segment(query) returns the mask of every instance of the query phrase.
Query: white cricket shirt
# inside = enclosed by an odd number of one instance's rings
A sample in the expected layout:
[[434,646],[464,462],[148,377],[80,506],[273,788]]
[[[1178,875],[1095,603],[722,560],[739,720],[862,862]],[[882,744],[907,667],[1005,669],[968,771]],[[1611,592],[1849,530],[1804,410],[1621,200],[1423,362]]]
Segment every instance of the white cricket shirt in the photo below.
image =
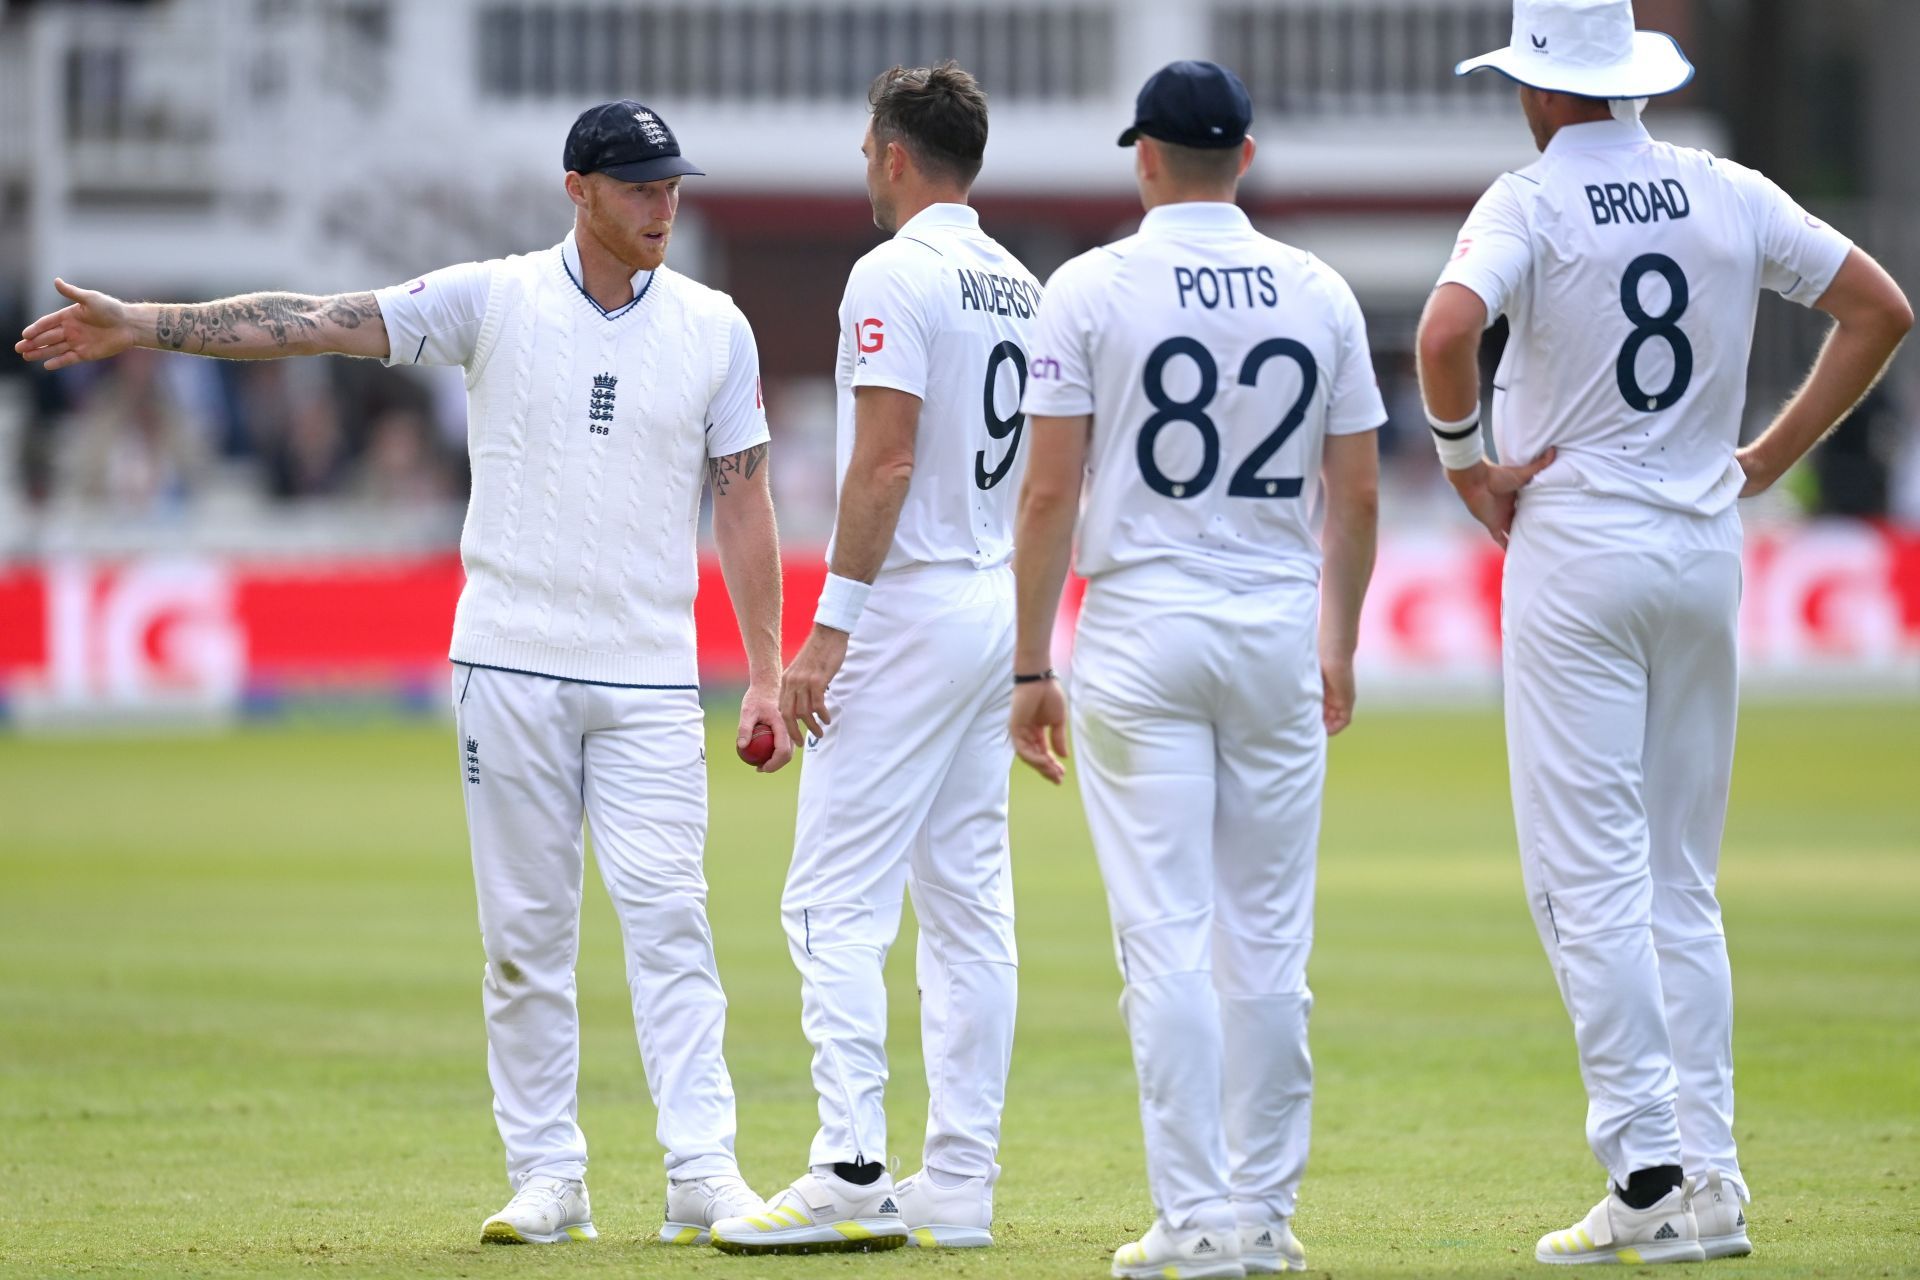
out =
[[843,489],[856,433],[854,388],[888,386],[922,400],[916,436],[914,470],[883,571],[915,564],[966,563],[985,569],[1011,558],[1013,513],[1024,470],[1022,394],[1028,378],[1030,337],[1042,290],[1030,271],[980,228],[976,212],[963,204],[932,204],[855,264],[839,309],[836,489]]
[[1318,579],[1320,556],[1308,505],[1316,496],[1325,435],[1374,431],[1386,422],[1359,306],[1343,278],[1312,255],[1257,233],[1237,205],[1195,201],[1148,210],[1138,234],[1070,260],[1048,281],[1025,403],[1029,415],[1093,416],[1091,448],[1078,531],[1077,571],[1089,578],[1150,561],[1170,560],[1186,571],[1239,583]]
[[1607,121],[1563,127],[1533,166],[1499,178],[1473,211],[1440,282],[1464,284],[1484,300],[1490,318],[1508,315],[1512,333],[1498,372],[1492,422],[1498,453],[1508,463],[1529,460],[1554,446],[1558,459],[1532,482],[1531,490],[1568,489],[1628,498],[1671,509],[1712,516],[1735,503],[1744,480],[1735,460],[1758,295],[1763,287],[1810,306],[1825,293],[1852,248],[1847,238],[1812,217],[1763,175],[1708,153],[1655,141],[1638,122]]
[[698,680],[692,607],[697,585],[697,524],[708,459],[744,451],[768,439],[752,333],[732,299],[666,268],[633,276],[633,301],[605,311],[582,289],[579,256],[570,234],[565,243],[537,253],[451,267],[376,293],[390,339],[389,364],[460,364],[466,371],[472,490],[460,547],[466,579],[456,612],[450,657],[459,662],[569,679],[630,686],[693,686]]

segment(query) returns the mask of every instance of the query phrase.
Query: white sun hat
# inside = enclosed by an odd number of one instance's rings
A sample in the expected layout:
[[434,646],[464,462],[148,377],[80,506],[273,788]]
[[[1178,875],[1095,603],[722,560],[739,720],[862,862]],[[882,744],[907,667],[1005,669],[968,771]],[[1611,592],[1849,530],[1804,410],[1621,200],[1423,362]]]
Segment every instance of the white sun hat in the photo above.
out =
[[1635,29],[1631,0],[1515,0],[1512,45],[1457,64],[1456,76],[1490,68],[1532,88],[1602,99],[1642,99],[1676,92],[1692,80],[1695,69],[1670,35]]

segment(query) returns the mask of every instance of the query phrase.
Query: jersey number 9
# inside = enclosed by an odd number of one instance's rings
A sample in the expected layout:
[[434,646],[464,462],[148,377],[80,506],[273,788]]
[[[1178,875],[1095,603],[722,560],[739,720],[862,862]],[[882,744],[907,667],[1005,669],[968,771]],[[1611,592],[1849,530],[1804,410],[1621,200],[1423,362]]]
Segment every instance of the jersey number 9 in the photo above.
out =
[[[1023,350],[1013,341],[1002,341],[993,349],[987,362],[983,394],[983,411],[988,435],[995,441],[1011,438],[1007,451],[994,468],[989,472],[985,450],[977,451],[975,475],[977,488],[990,491],[1010,473],[1019,446],[1026,415],[1018,408],[1023,400],[1028,378],[1027,363]],[[996,403],[997,380],[1002,364],[1012,362],[1016,373],[1015,411],[1005,418],[999,415]]]
[[[1136,446],[1138,464],[1146,484],[1157,494],[1178,500],[1194,498],[1208,488],[1217,473],[1220,454],[1220,430],[1206,411],[1218,391],[1218,367],[1210,351],[1196,339],[1178,336],[1160,343],[1149,356],[1144,370],[1144,391],[1156,411],[1143,424]],[[1304,477],[1261,477],[1258,473],[1303,423],[1318,386],[1318,368],[1310,349],[1293,339],[1270,338],[1256,345],[1243,361],[1237,380],[1239,386],[1254,387],[1264,364],[1277,357],[1292,360],[1301,370],[1302,386],[1295,402],[1274,430],[1237,467],[1228,486],[1228,496],[1278,500],[1300,496]],[[1174,422],[1190,424],[1199,432],[1203,454],[1198,471],[1184,481],[1171,478],[1161,470],[1155,457],[1155,444],[1161,431]],[[1192,400],[1173,401],[1164,387],[1165,366],[1177,354],[1191,359],[1199,372],[1199,386]]]

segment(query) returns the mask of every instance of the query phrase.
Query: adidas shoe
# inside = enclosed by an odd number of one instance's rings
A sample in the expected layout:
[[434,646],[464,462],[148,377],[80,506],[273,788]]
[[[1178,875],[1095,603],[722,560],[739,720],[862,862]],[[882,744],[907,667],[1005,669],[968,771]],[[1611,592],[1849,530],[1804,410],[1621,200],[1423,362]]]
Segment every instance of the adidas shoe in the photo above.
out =
[[992,1246],[993,1190],[1001,1169],[996,1163],[991,1174],[966,1180],[962,1185],[947,1188],[936,1185],[922,1169],[896,1183],[896,1198],[901,1215],[907,1227],[910,1245],[924,1248],[941,1247],[960,1248]]
[[1175,1233],[1158,1220],[1142,1240],[1120,1247],[1114,1255],[1111,1275],[1122,1280],[1182,1280],[1205,1277],[1244,1277],[1247,1272],[1241,1261],[1239,1231],[1235,1228],[1198,1227]]
[[1753,1252],[1739,1195],[1726,1186],[1719,1171],[1708,1172],[1704,1181],[1695,1185],[1689,1202],[1697,1221],[1700,1244],[1708,1260],[1749,1255]]
[[1242,1223],[1238,1228],[1242,1261],[1247,1275],[1262,1275],[1305,1270],[1306,1264],[1304,1249],[1291,1230],[1289,1219],[1280,1218],[1268,1223]]
[[1634,1210],[1611,1192],[1576,1226],[1543,1236],[1536,1247],[1536,1261],[1551,1264],[1619,1263],[1637,1265],[1677,1262],[1704,1262],[1695,1214],[1688,1202],[1691,1182],[1672,1190],[1647,1210]]
[[528,1178],[504,1208],[482,1224],[481,1243],[504,1244],[546,1244],[587,1241],[598,1238],[593,1226],[587,1193],[583,1182],[536,1174]]
[[714,1175],[706,1177],[669,1181],[666,1199],[665,1221],[657,1236],[661,1242],[676,1245],[703,1245],[709,1243],[711,1225],[724,1219],[762,1213],[767,1205],[738,1175]]
[[711,1243],[729,1253],[808,1253],[832,1251],[872,1251],[896,1248],[907,1244],[907,1228],[901,1216],[893,1180],[884,1172],[872,1185],[860,1186],[831,1174],[808,1173],[777,1195],[758,1213],[727,1218],[712,1224]]

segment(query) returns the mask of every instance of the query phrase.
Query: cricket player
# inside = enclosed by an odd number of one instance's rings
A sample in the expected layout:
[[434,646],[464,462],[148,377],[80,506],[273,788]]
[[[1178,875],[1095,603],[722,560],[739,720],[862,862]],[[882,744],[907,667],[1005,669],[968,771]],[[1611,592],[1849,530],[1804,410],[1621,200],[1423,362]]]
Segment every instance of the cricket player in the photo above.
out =
[[713,489],[715,537],[751,664],[738,744],[761,723],[778,729],[769,773],[792,756],[778,710],[780,576],[754,339],[733,301],[664,266],[688,162],[666,123],[640,103],[620,100],[581,113],[564,145],[565,188],[575,207],[574,228],[558,246],[521,256],[454,266],[381,291],[316,298],[267,292],[198,305],[132,304],[56,282],[73,304],[30,325],[15,350],[54,369],[140,346],[241,359],[332,353],[466,369],[473,484],[461,548],[467,578],[454,621],[452,693],[486,965],[482,988],[494,1106],[514,1195],[481,1229],[484,1242],[554,1243],[595,1237],[584,1178],[588,1157],[577,1114],[578,1032],[574,977],[583,877],[582,817],[591,825],[601,874],[621,922],[639,1043],[668,1166],[666,1242],[705,1243],[712,1221],[762,1207],[737,1172],[733,1088],[721,1053],[726,1008],[705,910],[706,768],[692,617],[702,480]]
[[[1424,316],[1418,350],[1425,400],[1448,476],[1470,510],[1507,550],[1503,608],[1505,699],[1512,792],[1526,894],[1573,1024],[1589,1102],[1587,1135],[1611,1188],[1581,1223],[1541,1238],[1535,1256],[1544,1263],[1688,1261],[1750,1253],[1743,1203],[1750,1198],[1734,1142],[1730,968],[1715,887],[1734,743],[1741,527],[1735,500],[1765,491],[1871,388],[1913,320],[1902,292],[1872,260],[1758,173],[1715,156],[1655,141],[1639,121],[1643,100],[1682,88],[1693,70],[1669,36],[1635,30],[1630,0],[1517,0],[1511,46],[1459,65],[1509,75],[1543,159],[1494,183],[1470,216]],[[1751,445],[1738,448],[1755,311],[1762,288],[1828,312],[1838,323],[1804,387]],[[1512,332],[1496,382],[1494,421],[1501,466],[1484,459],[1476,356],[1483,328],[1504,313]]]
[[[1028,270],[982,230],[967,200],[988,140],[987,101],[972,75],[950,62],[930,68],[892,68],[873,81],[864,153],[875,225],[893,236],[855,264],[839,310],[838,508],[827,577],[809,637],[785,674],[781,709],[793,735],[808,734],[794,849],[781,911],[798,972],[820,1120],[805,1172],[760,1215],[719,1222],[714,1243],[736,1253],[990,1245],[1000,1127],[1015,1019],[1016,967],[1007,812],[1012,749],[1007,730],[1013,638],[1012,511],[1024,463],[1022,397],[1040,288]],[[899,930],[903,887],[911,893],[919,925],[917,969],[929,1102],[923,1168],[894,1184],[887,1167],[884,959]]]
[[[1078,570],[1089,579],[1073,653],[1071,702],[1082,795],[1109,900],[1140,1097],[1154,1226],[1114,1255],[1113,1276],[1233,1276],[1305,1269],[1305,1254],[1290,1227],[1308,1148],[1311,1091],[1306,978],[1326,741],[1352,718],[1357,625],[1375,551],[1378,429],[1385,421],[1360,309],[1344,280],[1309,254],[1258,234],[1233,199],[1254,154],[1249,96],[1234,73],[1209,62],[1174,62],[1147,80],[1126,133],[1146,214],[1138,234],[1068,261],[1047,284],[1025,402],[1033,442],[1015,530],[1018,621],[1012,730],[1017,753],[1056,784],[1063,777],[1067,699],[1051,671],[1050,642],[1078,514]],[[1308,508],[1324,485],[1324,557]]]

